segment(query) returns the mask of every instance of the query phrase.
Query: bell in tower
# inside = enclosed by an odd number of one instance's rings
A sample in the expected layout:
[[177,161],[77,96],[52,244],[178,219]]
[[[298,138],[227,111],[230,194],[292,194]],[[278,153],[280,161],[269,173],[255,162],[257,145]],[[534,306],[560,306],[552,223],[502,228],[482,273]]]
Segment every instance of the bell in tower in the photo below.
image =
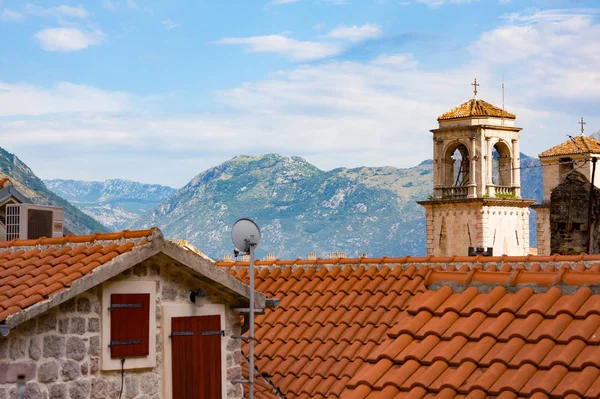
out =
[[475,78],[473,98],[438,117],[438,128],[433,130],[434,176],[434,194],[429,200],[418,202],[426,208],[427,231],[427,254],[439,256],[468,255],[470,249],[485,248],[487,253],[517,255],[529,254],[529,206],[536,201],[520,198],[520,169],[519,136],[521,128],[515,127],[515,115],[482,100],[477,97],[479,83]]

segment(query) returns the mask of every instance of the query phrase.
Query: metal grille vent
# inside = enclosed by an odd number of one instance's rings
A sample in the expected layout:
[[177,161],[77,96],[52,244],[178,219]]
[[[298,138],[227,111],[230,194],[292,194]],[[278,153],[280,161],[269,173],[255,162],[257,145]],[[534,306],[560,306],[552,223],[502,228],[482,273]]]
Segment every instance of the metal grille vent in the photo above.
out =
[[20,238],[20,208],[18,204],[8,204],[6,207],[6,237],[7,241]]

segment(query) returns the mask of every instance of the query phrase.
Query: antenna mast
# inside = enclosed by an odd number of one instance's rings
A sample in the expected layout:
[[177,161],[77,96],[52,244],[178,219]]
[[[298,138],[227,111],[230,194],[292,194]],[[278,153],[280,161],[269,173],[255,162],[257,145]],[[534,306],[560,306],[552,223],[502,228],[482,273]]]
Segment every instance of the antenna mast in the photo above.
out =
[[247,337],[249,344],[249,373],[248,380],[233,380],[233,382],[245,383],[249,383],[249,399],[254,399],[254,387],[255,381],[254,376],[255,372],[254,361],[255,337],[255,327],[254,323],[255,313],[255,288],[254,271],[255,251],[259,244],[261,239],[261,235],[259,227],[250,219],[242,218],[235,222],[232,228],[232,241],[237,251],[241,251],[249,255],[249,287],[250,291],[249,296],[249,309],[242,308],[237,310],[248,314],[249,322],[249,334]]
[[505,104],[505,87],[504,83],[503,74],[502,75],[502,121],[502,125],[504,125]]

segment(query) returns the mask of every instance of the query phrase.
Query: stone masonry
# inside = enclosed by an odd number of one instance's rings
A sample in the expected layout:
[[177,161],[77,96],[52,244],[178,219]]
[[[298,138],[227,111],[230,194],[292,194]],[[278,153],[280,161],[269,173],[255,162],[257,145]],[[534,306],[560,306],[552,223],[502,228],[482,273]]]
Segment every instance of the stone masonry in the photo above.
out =
[[[128,270],[114,280],[132,280],[155,281],[157,285],[157,327],[156,331],[157,363],[153,369],[125,370],[123,381],[120,371],[100,371],[101,339],[101,286],[96,287],[13,329],[7,338],[0,338],[0,399],[14,399],[16,395],[16,381],[19,374],[26,375],[25,399],[89,399],[118,398],[121,390],[123,399],[155,399],[162,398],[163,355],[161,329],[161,304],[166,303],[189,303],[189,293],[201,287],[209,294],[209,302],[223,303],[218,292],[214,292],[207,286],[182,267],[155,259],[150,259]],[[231,384],[231,379],[241,379],[241,349],[239,341],[228,337],[240,333],[239,319],[227,308],[225,332],[227,368],[227,398],[237,399],[242,397],[242,387],[238,384]]]
[[[551,248],[551,254],[568,255],[586,253],[600,253],[600,225],[596,222],[600,217],[600,189],[594,187],[594,202],[592,206],[592,225],[589,225],[588,213],[590,197],[590,185],[588,180],[581,174],[577,172],[572,172],[565,177],[563,182],[552,189],[549,207],[549,225]],[[590,231],[592,235],[591,251],[588,251],[588,242]]]

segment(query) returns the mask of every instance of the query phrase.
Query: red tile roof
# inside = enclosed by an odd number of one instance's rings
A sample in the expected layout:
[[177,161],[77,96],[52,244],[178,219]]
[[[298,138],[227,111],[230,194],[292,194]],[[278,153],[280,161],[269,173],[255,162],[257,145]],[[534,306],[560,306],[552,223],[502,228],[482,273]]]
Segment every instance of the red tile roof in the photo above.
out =
[[539,154],[539,157],[545,157],[580,154],[600,154],[600,142],[588,136],[579,135],[572,138]]
[[498,286],[486,293],[479,293],[476,287],[471,287],[460,293],[454,293],[448,285],[436,291],[427,291],[414,299],[406,309],[403,320],[388,332],[389,340],[367,359],[368,364],[350,381],[348,398],[379,398],[384,392],[391,397],[438,395],[446,397],[465,395],[487,397],[510,393],[528,397],[538,392],[551,397],[564,397],[570,393],[582,397],[597,398],[600,392],[600,295],[593,295],[590,287],[582,287],[567,296],[556,286],[543,293],[536,293],[528,286],[509,294],[505,287]]
[[1,178],[0,181],[0,188],[3,188],[7,186],[12,185],[12,181],[8,178]]
[[144,245],[153,232],[152,230],[126,231],[115,233],[84,236],[70,236],[58,238],[42,238],[34,240],[14,240],[0,243],[0,321],[4,321],[8,317],[53,295],[66,289],[75,281],[122,254],[130,251],[136,246]]
[[480,99],[472,99],[439,116],[438,121],[458,118],[482,116],[502,117],[510,119],[514,119],[516,118],[515,114],[510,113]]
[[[270,381],[266,378],[255,372],[255,392],[254,399],[279,399],[280,397],[277,392],[277,390]],[[247,363],[242,359],[242,373],[245,379],[247,379],[249,374],[249,367]],[[244,383],[244,397],[248,397],[249,391],[249,385]]]
[[[310,260],[257,262],[256,290],[281,299],[280,307],[257,317],[256,363],[259,370],[288,398],[329,398],[482,397],[564,397],[571,393],[584,397],[595,397],[600,390],[600,294],[581,284],[597,287],[600,282],[600,255],[574,256],[483,257]],[[247,281],[246,262],[216,262],[243,281]]]

